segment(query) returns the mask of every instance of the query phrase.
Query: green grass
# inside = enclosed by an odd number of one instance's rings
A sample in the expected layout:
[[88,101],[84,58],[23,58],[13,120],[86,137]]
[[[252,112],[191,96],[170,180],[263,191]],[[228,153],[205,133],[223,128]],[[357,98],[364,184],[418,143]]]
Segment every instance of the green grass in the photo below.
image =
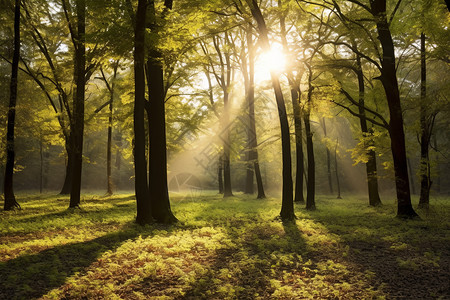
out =
[[433,198],[430,211],[419,211],[423,220],[400,220],[395,218],[394,201],[384,200],[385,205],[378,208],[369,207],[364,198],[355,196],[340,200],[325,196],[317,197],[317,211],[307,211],[301,206],[296,207],[297,222],[284,224],[276,218],[280,209],[280,199],[257,200],[252,197],[244,195],[223,199],[211,191],[171,195],[172,208],[180,223],[172,226],[157,225],[139,226],[135,224],[135,201],[133,195],[121,194],[106,198],[93,195],[83,197],[81,210],[67,210],[68,197],[41,195],[19,196],[23,211],[0,212],[0,299],[270,299],[390,299],[403,297],[409,299],[444,299],[448,297],[450,272],[450,234],[450,202],[448,198]]

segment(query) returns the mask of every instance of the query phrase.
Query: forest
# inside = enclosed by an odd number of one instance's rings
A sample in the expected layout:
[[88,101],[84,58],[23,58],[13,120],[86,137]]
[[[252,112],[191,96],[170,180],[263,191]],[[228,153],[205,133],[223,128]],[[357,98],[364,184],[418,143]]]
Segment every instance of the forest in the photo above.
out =
[[450,299],[450,33],[450,2],[440,0],[37,0],[0,0],[0,206],[0,299]]

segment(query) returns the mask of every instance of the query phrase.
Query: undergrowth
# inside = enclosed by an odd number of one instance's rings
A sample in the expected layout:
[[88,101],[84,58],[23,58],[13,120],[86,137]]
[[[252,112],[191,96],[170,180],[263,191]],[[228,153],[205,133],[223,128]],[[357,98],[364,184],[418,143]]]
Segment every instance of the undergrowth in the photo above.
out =
[[340,200],[324,196],[317,198],[317,211],[307,211],[301,205],[296,206],[296,223],[283,223],[277,218],[280,208],[280,199],[255,200],[254,196],[242,195],[225,199],[211,192],[202,192],[194,195],[188,193],[171,195],[173,212],[181,222],[171,226],[155,225],[139,226],[134,223],[136,203],[133,194],[120,194],[105,198],[94,195],[85,196],[81,204],[82,209],[67,210],[68,197],[25,195],[18,198],[24,210],[0,213],[0,299],[292,299],[388,299],[397,298],[446,299],[449,291],[449,201],[445,198],[437,199],[429,211],[419,211],[423,220],[401,220],[394,218],[394,203],[384,199],[385,206],[375,208],[367,206],[365,199],[355,196]]

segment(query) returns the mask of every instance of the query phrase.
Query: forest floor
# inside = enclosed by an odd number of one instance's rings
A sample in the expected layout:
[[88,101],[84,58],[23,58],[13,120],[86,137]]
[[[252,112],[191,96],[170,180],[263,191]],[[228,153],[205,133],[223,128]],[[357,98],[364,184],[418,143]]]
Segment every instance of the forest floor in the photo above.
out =
[[205,191],[172,195],[172,208],[180,223],[171,226],[161,225],[138,226],[134,222],[136,205],[134,195],[120,194],[109,197],[85,196],[81,204],[82,209],[67,210],[68,198],[60,196],[18,195],[23,211],[0,212],[0,299],[292,299],[450,299],[450,198],[432,198],[429,211],[419,210],[421,220],[396,220],[394,201],[385,199],[383,207],[373,208],[368,206],[365,197],[354,196],[339,200],[329,196],[317,196],[317,211],[306,211],[301,204],[296,206],[297,222],[283,224],[277,217],[281,204],[279,199],[255,200],[254,196],[240,195],[224,199],[213,193]]

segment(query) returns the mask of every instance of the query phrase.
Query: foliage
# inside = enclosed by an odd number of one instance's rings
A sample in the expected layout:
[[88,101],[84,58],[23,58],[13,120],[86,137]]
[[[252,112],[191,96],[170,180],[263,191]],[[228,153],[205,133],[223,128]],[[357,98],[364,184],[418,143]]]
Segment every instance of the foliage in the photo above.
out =
[[[444,283],[438,278],[446,278],[449,254],[444,245],[449,243],[448,230],[450,209],[447,198],[432,198],[434,210],[422,215],[423,221],[401,221],[394,218],[394,201],[385,201],[386,205],[380,208],[368,207],[362,198],[355,196],[343,201],[320,196],[317,200],[322,209],[312,212],[296,207],[297,222],[284,224],[275,218],[278,214],[279,199],[255,200],[248,196],[241,195],[225,200],[211,192],[203,191],[194,197],[191,193],[172,194],[172,208],[182,223],[174,226],[149,225],[141,227],[133,223],[135,210],[133,196],[125,194],[104,198],[94,195],[86,195],[82,201],[82,210],[66,210],[67,199],[55,196],[21,195],[19,199],[25,210],[2,213],[0,255],[0,298],[16,299],[25,298],[62,299],[96,298],[159,299],[244,299],[308,299],[312,298],[377,299],[400,297],[436,298],[445,294]],[[428,287],[419,286],[406,278],[415,278]],[[394,285],[394,280],[400,280],[403,286]]]

